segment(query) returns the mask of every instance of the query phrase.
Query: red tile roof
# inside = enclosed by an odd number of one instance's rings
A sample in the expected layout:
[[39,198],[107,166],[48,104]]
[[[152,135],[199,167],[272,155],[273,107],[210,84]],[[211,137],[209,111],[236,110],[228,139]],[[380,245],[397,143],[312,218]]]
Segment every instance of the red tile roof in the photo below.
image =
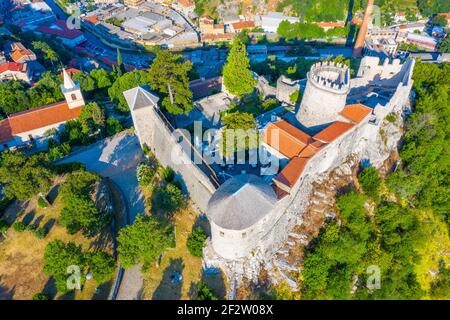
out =
[[274,179],[274,183],[279,187],[287,192],[292,188],[297,181],[301,175],[306,165],[310,158],[294,157],[289,162],[286,166]]
[[11,139],[13,135],[15,135],[29,131],[64,122],[77,118],[80,114],[83,107],[81,107],[70,109],[65,101],[49,105],[13,114],[7,118],[0,122],[0,142],[5,142]]
[[47,26],[42,25],[37,28],[36,31],[42,33],[46,34],[55,35],[62,38],[70,39],[74,39],[83,35],[83,34],[80,30],[76,29],[69,29],[66,24],[67,23],[63,20],[57,20],[53,25]]
[[232,23],[232,25],[235,30],[252,29],[256,26],[255,25],[254,21],[239,21],[241,22]]
[[205,42],[214,41],[222,41],[231,40],[234,38],[234,34],[230,33],[226,33],[222,34],[207,34],[201,35],[201,41],[207,41]]
[[90,23],[94,25],[98,24],[99,23],[98,20],[98,16],[96,15],[92,15],[84,18],[85,21]]
[[264,141],[273,148],[275,149],[285,156],[289,158],[296,156],[305,148],[308,143],[312,142],[311,136],[310,136],[297,128],[293,126],[283,119],[282,121],[271,123],[268,125],[264,132]]
[[7,71],[24,72],[26,71],[26,66],[24,63],[8,62],[7,63],[0,65],[0,74]]
[[337,122],[334,122],[326,128],[318,133],[313,138],[322,142],[329,143],[335,140],[354,126],[353,124],[339,121],[335,121]]
[[350,120],[354,123],[359,123],[364,119],[372,112],[372,108],[366,106],[361,104],[352,104],[344,107],[344,108],[340,114],[344,117]]

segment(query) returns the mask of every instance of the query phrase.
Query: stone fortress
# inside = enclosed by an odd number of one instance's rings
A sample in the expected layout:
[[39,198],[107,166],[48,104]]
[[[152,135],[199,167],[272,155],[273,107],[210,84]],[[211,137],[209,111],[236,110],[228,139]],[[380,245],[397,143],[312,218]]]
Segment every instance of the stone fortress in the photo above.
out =
[[[314,183],[326,180],[332,171],[347,166],[350,156],[358,163],[367,163],[380,168],[392,152],[397,150],[402,134],[403,118],[409,114],[414,60],[407,60],[402,64],[397,60],[380,62],[379,58],[366,56],[362,60],[356,77],[350,80],[350,72],[347,66],[330,62],[320,62],[314,65],[309,72],[300,107],[295,111],[278,108],[257,119],[264,151],[280,158],[281,168],[271,176],[252,174],[241,171],[221,183],[217,172],[206,164],[196,164],[180,145],[183,135],[174,134],[176,130],[159,110],[157,97],[140,87],[123,92],[130,107],[137,134],[141,143],[147,145],[163,165],[170,165],[183,180],[185,189],[199,210],[207,216],[211,226],[211,236],[204,250],[204,264],[206,268],[212,267],[221,269],[233,283],[237,283],[244,278],[256,280],[261,268],[270,268],[274,256],[287,240],[289,233],[295,226],[302,225],[304,212],[308,207]],[[175,153],[177,162],[172,161]],[[389,120],[384,119],[390,114]]]

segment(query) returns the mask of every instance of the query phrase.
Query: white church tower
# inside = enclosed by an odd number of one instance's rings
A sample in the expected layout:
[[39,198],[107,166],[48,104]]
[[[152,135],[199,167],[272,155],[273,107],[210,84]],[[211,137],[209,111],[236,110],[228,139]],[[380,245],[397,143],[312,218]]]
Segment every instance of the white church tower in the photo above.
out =
[[65,69],[63,69],[63,71],[64,83],[61,85],[61,89],[63,93],[69,109],[85,106],[85,102],[80,89],[79,84],[77,81],[73,81]]

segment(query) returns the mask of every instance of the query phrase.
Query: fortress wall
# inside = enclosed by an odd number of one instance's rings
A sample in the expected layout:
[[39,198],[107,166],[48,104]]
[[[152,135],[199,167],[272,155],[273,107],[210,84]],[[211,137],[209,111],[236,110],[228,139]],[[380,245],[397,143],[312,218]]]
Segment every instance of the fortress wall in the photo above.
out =
[[136,129],[136,133],[139,138],[141,145],[146,144],[154,154],[161,164],[165,166],[170,166],[182,180],[183,187],[200,211],[206,212],[207,204],[212,195],[216,189],[210,180],[200,168],[192,162],[190,157],[184,152],[181,144],[177,142],[176,138],[172,133],[153,107],[147,107],[138,109],[132,111],[132,117]]
[[[269,219],[270,225],[265,226],[265,233],[260,242],[260,246],[263,250],[265,257],[272,256],[283,244],[287,239],[290,231],[294,226],[302,223],[302,214],[307,209],[314,182],[320,182],[325,180],[331,171],[337,168],[342,168],[347,171],[352,170],[347,163],[350,156],[354,156],[358,161],[367,160],[377,168],[381,167],[392,151],[397,150],[397,145],[402,133],[399,123],[404,108],[407,104],[412,84],[409,80],[406,86],[400,83],[390,102],[384,107],[380,106],[384,112],[378,112],[379,120],[378,125],[370,124],[367,119],[328,145],[313,157],[306,166],[300,178],[289,195],[278,202]],[[384,117],[391,112],[397,113],[398,117],[397,123],[383,122]],[[380,134],[381,128],[385,133]]]

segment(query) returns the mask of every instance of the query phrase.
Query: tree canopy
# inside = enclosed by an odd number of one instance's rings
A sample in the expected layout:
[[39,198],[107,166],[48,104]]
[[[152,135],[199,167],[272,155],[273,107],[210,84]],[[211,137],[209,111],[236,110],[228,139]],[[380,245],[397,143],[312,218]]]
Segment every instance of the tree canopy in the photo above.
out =
[[148,216],[138,215],[133,224],[121,229],[118,236],[118,246],[119,258],[124,268],[130,268],[136,264],[142,263],[146,265],[153,263],[168,247],[172,247],[174,244],[174,240],[173,227],[158,220],[153,216]]
[[192,63],[189,61],[183,61],[182,56],[178,54],[174,54],[167,50],[163,50],[158,52],[155,59],[151,65],[149,71],[149,79],[151,88],[159,93],[162,99],[161,106],[171,114],[175,115],[182,114],[188,114],[193,107],[192,98],[192,93],[189,88],[189,77],[188,75],[192,68]]
[[252,71],[250,69],[250,64],[245,45],[239,38],[236,38],[233,43],[231,50],[227,58],[227,62],[223,69],[223,80],[225,86],[230,93],[240,98],[253,92],[257,82],[253,77]]

